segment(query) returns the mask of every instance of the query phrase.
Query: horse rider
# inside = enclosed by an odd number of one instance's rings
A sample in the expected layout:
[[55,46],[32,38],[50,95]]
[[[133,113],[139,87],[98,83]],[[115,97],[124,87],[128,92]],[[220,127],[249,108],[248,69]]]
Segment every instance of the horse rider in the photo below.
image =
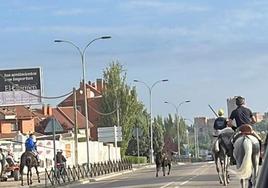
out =
[[227,126],[227,121],[225,117],[223,117],[224,113],[224,110],[223,109],[219,109],[218,112],[218,117],[215,119],[214,124],[214,131],[213,136],[216,137],[215,142],[214,140],[215,151],[219,152],[219,144],[218,137],[220,134],[222,129],[226,128]]
[[[252,112],[249,108],[245,107],[245,98],[241,97],[243,96],[240,96],[236,97],[236,103],[237,107],[236,109],[232,111],[231,115],[230,115],[228,123],[227,123],[229,127],[232,127],[235,131],[232,141],[233,144],[239,135],[239,132],[242,125],[249,124],[247,125],[252,125],[256,123],[256,120]],[[252,130],[252,135],[256,137],[259,141],[261,147],[261,139],[257,133],[253,131]],[[235,163],[235,161],[233,155],[233,151],[229,151],[231,156],[231,162]],[[232,123],[232,122],[235,118],[236,126],[236,128]]]
[[60,148],[57,152],[56,157],[56,163],[60,163],[58,164],[63,165],[65,166],[66,161],[67,161],[63,154],[63,152]]
[[26,151],[29,151],[33,153],[36,158],[38,162],[39,163],[40,163],[39,154],[38,156],[37,148],[36,139],[33,133],[30,133],[29,137],[27,138],[25,143]]

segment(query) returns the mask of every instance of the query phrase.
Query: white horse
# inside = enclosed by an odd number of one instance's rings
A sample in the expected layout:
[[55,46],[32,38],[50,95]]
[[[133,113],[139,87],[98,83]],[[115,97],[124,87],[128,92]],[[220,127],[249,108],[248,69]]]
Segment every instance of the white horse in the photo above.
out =
[[240,177],[241,188],[245,188],[246,184],[246,179],[248,179],[248,187],[255,187],[258,169],[260,152],[260,147],[259,142],[257,138],[251,135],[242,135],[235,140],[234,147],[234,152],[233,150],[234,157],[236,161],[236,167],[238,172],[238,176]]

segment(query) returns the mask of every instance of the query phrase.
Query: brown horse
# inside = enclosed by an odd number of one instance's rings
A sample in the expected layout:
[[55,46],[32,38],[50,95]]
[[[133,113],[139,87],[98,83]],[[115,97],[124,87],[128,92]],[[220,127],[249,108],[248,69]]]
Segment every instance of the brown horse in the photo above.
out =
[[38,182],[40,183],[40,179],[38,169],[38,161],[34,154],[35,153],[29,152],[31,151],[27,151],[23,153],[21,157],[20,164],[21,183],[22,187],[24,185],[23,182],[23,172],[24,166],[27,166],[27,184],[30,185],[32,184],[32,168],[33,166],[36,170],[36,173],[38,178]]

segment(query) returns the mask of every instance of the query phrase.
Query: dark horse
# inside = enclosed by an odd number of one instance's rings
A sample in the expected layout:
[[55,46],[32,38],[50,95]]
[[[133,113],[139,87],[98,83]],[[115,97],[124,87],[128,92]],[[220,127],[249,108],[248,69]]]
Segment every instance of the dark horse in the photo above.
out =
[[162,167],[163,175],[164,177],[165,175],[165,169],[168,165],[169,170],[168,171],[168,175],[170,174],[171,164],[171,157],[165,152],[157,152],[155,157],[156,169],[156,177],[158,177],[158,173],[161,167]]
[[22,187],[24,185],[23,182],[23,172],[24,166],[27,166],[27,184],[30,185],[32,184],[32,168],[33,166],[36,170],[37,178],[38,178],[38,182],[40,183],[40,179],[38,169],[38,163],[37,159],[33,153],[29,151],[27,151],[23,153],[21,157],[20,164],[21,183]]
[[[234,131],[230,128],[226,128],[221,131],[219,136],[218,137],[218,146],[215,144],[217,144],[215,141],[212,148],[213,156],[215,162],[216,168],[218,175],[220,183],[221,184],[222,184],[225,186],[230,182],[228,173],[228,169],[230,160],[230,155],[228,151],[230,151],[232,150],[232,146],[231,139],[234,133]],[[221,175],[220,173],[219,163],[220,163],[221,171]]]

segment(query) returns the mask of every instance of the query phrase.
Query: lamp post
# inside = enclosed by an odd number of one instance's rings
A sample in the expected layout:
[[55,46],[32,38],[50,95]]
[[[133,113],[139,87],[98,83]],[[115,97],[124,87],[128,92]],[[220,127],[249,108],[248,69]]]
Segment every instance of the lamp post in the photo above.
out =
[[167,79],[162,79],[164,80],[159,80],[154,83],[150,86],[144,82],[139,80],[134,80],[134,82],[138,82],[142,83],[148,88],[149,92],[150,102],[149,107],[150,105],[150,163],[153,163],[153,136],[152,121],[152,90],[155,85],[161,82],[166,82],[169,80]]
[[103,37],[99,37],[92,40],[83,48],[83,50],[72,42],[67,40],[55,40],[53,41],[57,43],[62,42],[67,43],[71,45],[77,49],[81,58],[82,67],[83,71],[83,84],[84,102],[84,106],[86,129],[86,134],[87,152],[87,162],[89,165],[89,136],[88,119],[88,110],[87,99],[86,82],[86,74],[85,57],[85,52],[86,50],[94,41],[99,40],[105,39],[109,39],[112,37],[110,36],[101,36]]
[[180,135],[179,130],[180,124],[179,111],[178,113],[179,108],[182,104],[191,102],[190,100],[186,100],[181,102],[177,105],[176,104],[166,101],[165,102],[166,104],[170,104],[171,105],[175,108],[176,112],[176,122],[177,132],[177,136],[178,152],[178,156],[180,159]]

